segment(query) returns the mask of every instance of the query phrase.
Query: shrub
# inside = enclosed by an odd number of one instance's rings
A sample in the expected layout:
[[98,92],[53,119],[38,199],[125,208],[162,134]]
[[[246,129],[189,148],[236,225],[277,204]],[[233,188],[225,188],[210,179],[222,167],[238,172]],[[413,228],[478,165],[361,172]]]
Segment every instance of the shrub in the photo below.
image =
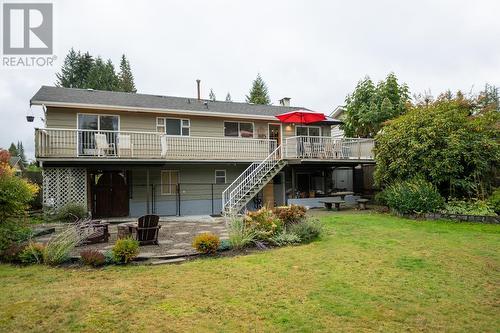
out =
[[58,220],[65,222],[74,222],[79,219],[85,218],[88,214],[86,209],[83,205],[76,203],[68,203],[62,207],[56,212],[55,217]]
[[194,238],[192,246],[199,252],[205,254],[215,254],[217,251],[220,245],[220,240],[218,236],[212,233],[202,233]]
[[105,255],[99,251],[95,249],[87,249],[89,250],[84,250],[80,252],[81,260],[85,265],[88,265],[94,267],[98,267],[104,265],[106,260]]
[[297,244],[301,242],[301,238],[296,234],[291,232],[289,232],[284,229],[282,232],[275,235],[270,239],[271,243],[277,246],[284,246],[288,245]]
[[283,222],[285,226],[302,222],[305,218],[307,209],[303,206],[297,205],[292,205],[290,206],[286,206],[276,207],[273,211],[276,217],[277,217]]
[[229,241],[231,245],[234,249],[240,250],[254,243],[256,239],[256,232],[250,228],[244,223],[242,219],[235,219],[230,222],[228,230],[229,236]]
[[8,248],[13,244],[20,243],[27,241],[32,235],[32,231],[26,224],[19,221],[12,220],[8,220],[5,222],[0,224],[0,255]]
[[474,215],[481,216],[495,216],[496,214],[493,208],[489,204],[488,202],[481,200],[476,200],[466,201],[454,199],[450,199],[445,205],[444,212],[450,214]]
[[34,198],[39,189],[37,185],[33,184],[26,180],[15,175],[14,169],[9,166],[4,160],[5,156],[9,157],[8,154],[2,154],[3,157],[0,160],[0,223],[5,222],[10,217],[20,215],[28,208],[30,203]]
[[78,243],[80,239],[74,227],[69,227],[63,231],[53,236],[48,242],[44,252],[44,263],[51,265],[58,265],[69,260],[70,252],[75,248]]
[[500,145],[498,139],[498,122],[500,118],[500,112],[490,112],[474,117],[470,117],[472,105],[464,99],[440,99],[433,103],[415,106],[408,113],[386,123],[381,131],[377,134],[375,150],[376,168],[374,176],[376,184],[380,186],[386,186],[391,184],[396,180],[409,179],[419,174],[424,175],[428,181],[437,186],[443,196],[475,196],[488,190],[494,181],[493,170],[498,163],[498,157],[500,153]]
[[105,263],[106,265],[110,265],[114,263],[115,263],[114,256],[113,257],[113,252],[111,250],[107,250],[104,254],[105,259]]
[[375,201],[378,205],[387,206],[387,200],[384,191],[379,191],[375,196]]
[[20,255],[26,246],[25,244],[12,243],[1,253],[0,260],[4,262],[16,262],[20,261]]
[[232,247],[230,241],[228,239],[224,239],[220,241],[220,244],[218,250],[221,251],[226,251],[231,249]]
[[40,264],[43,262],[44,253],[45,249],[45,245],[41,243],[36,243],[30,242],[22,251],[19,255],[19,259],[24,263],[29,264],[33,263]]
[[114,261],[118,263],[122,263],[126,264],[133,260],[134,258],[138,256],[139,252],[139,242],[131,238],[118,239],[112,249]]
[[423,179],[414,179],[406,181],[398,182],[391,185],[384,190],[384,194],[388,206],[392,209],[400,213],[405,214],[419,213],[436,212],[444,206],[444,200],[439,193],[435,186]]
[[488,201],[489,204],[493,209],[496,213],[500,215],[500,188],[497,188],[492,194],[489,198]]
[[259,210],[254,212],[250,212],[245,216],[243,220],[247,227],[253,229],[256,233],[257,238],[264,241],[268,240],[275,234],[281,231],[283,227],[283,222],[278,218],[274,214],[272,210],[266,208],[262,208]]
[[294,234],[298,236],[303,243],[307,243],[312,241],[318,238],[322,233],[323,227],[320,221],[316,219],[308,219],[302,223],[296,224],[291,226],[289,231]]

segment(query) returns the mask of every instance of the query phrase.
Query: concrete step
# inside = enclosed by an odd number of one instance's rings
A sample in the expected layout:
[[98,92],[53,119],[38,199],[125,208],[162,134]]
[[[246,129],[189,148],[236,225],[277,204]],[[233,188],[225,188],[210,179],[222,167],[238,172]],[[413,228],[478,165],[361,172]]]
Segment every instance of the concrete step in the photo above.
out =
[[173,259],[156,260],[152,260],[147,264],[152,265],[159,265],[168,264],[179,263],[187,260],[185,259],[187,258],[175,258]]

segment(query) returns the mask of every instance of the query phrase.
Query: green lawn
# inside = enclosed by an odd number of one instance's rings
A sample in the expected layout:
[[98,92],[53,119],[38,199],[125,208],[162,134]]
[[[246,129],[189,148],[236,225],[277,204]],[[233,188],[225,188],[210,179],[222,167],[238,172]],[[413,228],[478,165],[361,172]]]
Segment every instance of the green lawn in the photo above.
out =
[[368,331],[399,332],[403,331],[500,332],[500,226],[441,222],[419,222],[378,214],[320,213],[327,228],[325,237],[308,245],[278,249],[245,256],[192,261],[181,265],[122,267],[111,267],[101,270],[48,268],[43,266],[17,267],[0,264],[0,331],[156,331],[229,332],[233,331],[270,332]]

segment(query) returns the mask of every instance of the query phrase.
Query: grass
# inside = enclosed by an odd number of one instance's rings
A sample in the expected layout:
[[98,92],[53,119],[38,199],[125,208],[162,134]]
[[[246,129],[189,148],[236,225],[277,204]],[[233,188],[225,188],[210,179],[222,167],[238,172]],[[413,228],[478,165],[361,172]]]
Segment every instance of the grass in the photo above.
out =
[[110,267],[103,269],[64,269],[39,266],[19,267],[0,265],[0,331],[9,332],[34,331],[79,331],[94,332],[117,331],[160,331],[273,332],[370,331],[399,332],[403,331],[500,332],[499,300],[500,268],[500,226],[443,222],[420,222],[379,214],[321,213],[320,219],[326,224],[326,235],[320,240],[307,245],[283,248],[239,257],[198,260],[179,265],[147,267]]

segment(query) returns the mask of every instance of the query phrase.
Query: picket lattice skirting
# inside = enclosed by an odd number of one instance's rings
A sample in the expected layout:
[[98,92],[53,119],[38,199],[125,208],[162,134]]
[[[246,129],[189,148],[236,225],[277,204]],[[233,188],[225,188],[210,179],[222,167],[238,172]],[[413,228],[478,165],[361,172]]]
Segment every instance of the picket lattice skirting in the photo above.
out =
[[48,207],[52,207],[57,209],[68,203],[77,203],[87,207],[87,173],[85,168],[44,168],[43,173],[43,204]]

